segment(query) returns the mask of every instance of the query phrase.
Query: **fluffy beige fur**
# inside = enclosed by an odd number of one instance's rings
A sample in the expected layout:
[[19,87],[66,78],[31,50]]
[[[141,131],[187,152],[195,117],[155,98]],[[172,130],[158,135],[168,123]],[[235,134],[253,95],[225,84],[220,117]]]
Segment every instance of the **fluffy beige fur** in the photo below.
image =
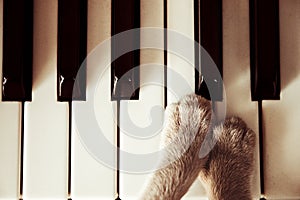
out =
[[210,153],[208,160],[205,166],[200,172],[200,176],[208,194],[210,200],[251,200],[251,176],[253,171],[254,159],[255,135],[253,131],[251,131],[241,119],[236,117],[232,117],[227,119],[226,119],[224,123],[216,127],[213,134],[217,142],[216,144]]
[[[250,187],[250,181],[253,168],[253,154],[255,143],[255,135],[246,125],[241,119],[235,117],[227,119],[224,123],[211,129],[210,123],[212,125],[211,103],[202,97],[194,95],[188,95],[178,102],[167,107],[167,121],[163,133],[162,145],[165,150],[160,159],[161,166],[165,166],[155,172],[153,176],[149,181],[140,199],[147,200],[178,200],[186,193],[191,185],[197,177],[200,177],[207,191],[211,200],[229,200],[241,199],[246,200],[251,198]],[[200,149],[206,135],[209,131],[213,131],[213,137],[216,141],[215,145],[208,143],[207,147],[211,147],[212,151],[205,157],[200,159],[199,154]]]

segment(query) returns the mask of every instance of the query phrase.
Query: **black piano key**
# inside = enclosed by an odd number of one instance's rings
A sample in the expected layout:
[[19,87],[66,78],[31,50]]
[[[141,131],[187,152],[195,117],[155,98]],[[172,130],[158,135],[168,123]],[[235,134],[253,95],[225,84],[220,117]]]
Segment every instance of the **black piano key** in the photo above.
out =
[[33,0],[3,0],[3,56],[2,93],[2,101],[31,101],[32,83],[32,74],[33,40]]
[[[140,80],[139,73],[140,54],[139,50],[140,42],[140,34],[139,30],[134,32],[131,32],[123,37],[113,37],[111,44],[111,53],[112,57],[111,72],[111,84],[112,100],[129,99],[139,99],[139,84]],[[115,35],[131,29],[140,28],[140,0],[112,0],[112,16],[111,35],[114,36]],[[119,52],[123,49],[127,49],[124,54]]]
[[[222,25],[222,0],[194,0],[194,33],[195,41],[201,45],[209,55],[211,59],[207,57],[207,55],[197,44],[195,47],[195,90],[196,94],[198,94],[214,101],[221,101],[223,97],[223,83],[222,79],[223,69],[223,60]],[[218,72],[213,69],[212,65],[216,65]]]
[[[85,100],[86,96],[86,71],[85,67],[82,63],[86,57],[87,53],[87,0],[58,0],[58,41],[57,64],[57,97],[59,101]],[[82,67],[80,75],[76,76],[80,67]],[[75,79],[77,78],[76,84],[80,84],[74,87]]]
[[279,32],[279,0],[250,0],[250,53],[251,75],[251,90],[252,100],[256,101],[259,100],[273,100],[280,99],[280,67]]

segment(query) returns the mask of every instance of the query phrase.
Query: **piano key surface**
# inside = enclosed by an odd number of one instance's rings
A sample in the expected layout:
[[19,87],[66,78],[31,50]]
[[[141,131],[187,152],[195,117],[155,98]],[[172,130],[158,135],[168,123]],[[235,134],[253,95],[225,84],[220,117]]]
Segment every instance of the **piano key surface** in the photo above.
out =
[[[167,12],[168,22],[168,29],[175,31],[167,34],[168,42],[168,56],[167,87],[167,103],[170,104],[177,101],[185,95],[195,92],[195,84],[194,53],[194,4],[193,0],[184,1],[176,0],[169,0],[167,4],[168,8],[167,7],[168,13]],[[202,197],[202,199],[206,197],[205,191],[199,179],[196,179],[194,184],[193,184],[188,192],[184,195],[182,199],[188,200]],[[180,34],[188,43],[181,43],[173,37],[181,37]],[[178,54],[181,48],[185,50],[185,55]]]
[[75,87],[78,89],[73,91],[73,87],[77,73],[77,72],[87,55],[87,4],[88,4],[87,0],[65,0],[61,1],[58,1],[58,30],[57,37],[58,35],[57,54],[57,91],[58,101],[85,100],[86,77],[86,73],[82,73],[81,77],[77,77],[77,81],[81,87]]
[[2,83],[2,100],[13,101],[31,101],[32,83],[32,60],[33,54],[32,50],[33,46],[33,0],[24,1],[26,0],[2,0],[3,6],[3,46],[3,54],[2,67],[3,77],[1,77]]
[[[195,48],[195,67],[197,70],[195,73],[195,92],[200,95],[208,99],[212,99],[214,101],[221,101],[223,96],[222,94],[223,88],[222,76],[223,72],[223,50],[222,43],[223,45],[222,22],[222,0],[195,0],[194,7],[194,20],[195,26],[194,37],[196,42],[200,44],[202,48],[199,49]],[[218,70],[219,76],[214,71],[209,64],[209,59],[211,59]],[[199,82],[201,78],[199,80],[199,72],[204,79],[203,83]],[[207,58],[205,51],[209,54],[210,58]],[[197,53],[198,50],[200,54]],[[209,87],[209,92],[207,87]]]
[[[164,81],[163,61],[163,51],[158,49],[143,49],[142,47],[140,54],[140,74],[141,84],[139,100],[135,101],[121,101],[120,106],[120,150],[126,152],[132,156],[137,155],[146,158],[152,153],[158,151],[160,138],[159,129],[154,128],[162,128],[164,101],[164,89],[163,85]],[[143,162],[138,160],[135,161],[129,160],[127,155],[121,153],[120,160],[120,199],[136,199],[140,196],[151,173],[151,170],[144,168],[156,163],[154,160],[152,164],[148,158],[148,164],[150,164],[145,166],[147,160]],[[141,0],[141,28],[146,27],[157,27],[163,28],[163,2],[159,0],[154,0],[150,1],[146,0]],[[153,36],[141,31],[141,47],[145,44],[151,44],[151,41],[156,43],[163,40],[163,31],[153,39]],[[130,164],[137,165],[129,168]],[[153,10],[155,10],[155,15],[153,15]],[[134,170],[135,167],[140,170]]]
[[20,153],[20,148],[19,148],[21,129],[20,125],[21,115],[21,103],[13,102],[15,103],[6,103],[0,102],[0,114],[1,112],[0,118],[1,122],[0,123],[1,130],[0,135],[0,164],[1,162],[0,169],[0,199],[19,199],[19,167],[20,163],[19,159]]
[[[191,93],[195,92],[194,67],[194,27],[194,9],[192,0],[183,1],[177,0],[168,0],[167,3],[167,7],[168,27],[169,31],[167,36],[168,44],[167,48],[168,52],[168,56],[167,61],[168,65],[167,76],[167,103],[169,104],[177,101],[185,95]],[[184,55],[180,55],[182,49]],[[186,40],[183,43],[182,39]]]
[[[122,1],[112,0],[112,4],[111,11],[112,9],[111,22],[111,36],[119,35],[118,34],[132,29],[136,29],[136,31],[127,32],[127,35],[112,37],[111,42],[111,51],[112,58],[111,69],[112,73],[111,82],[111,87],[112,99],[116,100],[119,99],[139,99],[139,84],[140,80],[139,73],[139,68],[135,68],[140,64],[140,53],[139,49],[140,45],[140,35],[139,31],[140,25],[140,0],[132,0]],[[124,55],[122,52],[120,56],[121,50],[126,50],[129,49]]]
[[[163,74],[156,71],[161,71],[162,67],[160,66],[158,70],[150,65],[141,68],[141,80],[140,97],[138,102],[121,101],[120,110],[120,150],[127,153],[120,153],[120,199],[136,199],[140,196],[151,173],[148,173],[154,171],[158,161],[150,154],[159,152],[159,149],[161,134],[159,134],[163,124],[164,107],[163,104],[164,100],[162,82],[163,84]],[[161,63],[163,62],[162,55],[164,55],[160,51],[160,55],[156,55]],[[147,80],[151,82],[154,80],[156,85],[147,85]],[[153,52],[146,53],[142,51],[142,54],[148,55]],[[137,159],[139,155],[141,159],[132,160],[132,157]],[[141,112],[136,112],[139,110],[144,110]],[[145,61],[142,58],[141,61]]]
[[264,142],[265,180],[265,195],[267,199],[300,199],[300,174],[299,170],[300,162],[300,155],[299,151],[300,141],[300,135],[299,133],[300,127],[299,123],[300,109],[298,101],[299,97],[300,81],[299,77],[300,73],[300,63],[299,59],[300,51],[300,2],[296,0],[279,0],[280,10],[280,60],[281,82],[281,92],[280,101],[262,101],[263,114]]
[[[100,199],[105,199],[110,200],[115,199],[117,195],[116,190],[115,172],[114,167],[95,159],[96,158],[83,141],[81,137],[86,133],[77,129],[78,122],[86,122],[86,118],[82,119],[75,112],[74,107],[79,106],[84,106],[89,105],[94,106],[96,120],[104,135],[113,146],[115,142],[116,128],[116,114],[114,111],[116,108],[116,102],[111,101],[110,75],[110,68],[107,68],[101,75],[100,70],[96,70],[96,76],[99,76],[99,83],[91,82],[91,78],[95,78],[95,69],[103,68],[103,62],[110,61],[110,48],[103,50],[102,42],[106,42],[106,46],[103,48],[110,46],[109,41],[105,41],[110,38],[111,28],[111,0],[105,0],[101,1],[88,1],[88,28],[87,49],[88,53],[87,64],[87,101],[81,102],[73,102],[72,129],[72,134],[71,183],[71,197],[73,200]],[[115,158],[115,155],[107,151],[103,150],[103,154],[110,157]],[[95,104],[91,105],[90,103],[92,95],[96,95],[94,97]],[[91,91],[93,87],[99,87],[95,92]],[[88,132],[91,127],[87,127],[86,132]],[[99,44],[100,48],[96,48]],[[79,121],[75,118],[79,117]],[[102,49],[103,54],[100,53]]]
[[34,3],[34,11],[35,15],[34,24],[34,34],[33,85],[32,102],[25,102],[24,115],[25,115],[24,128],[24,172],[23,199],[40,199],[44,198],[63,199],[67,199],[68,157],[67,149],[68,133],[68,104],[57,102],[56,84],[57,70],[57,60],[56,56],[57,50],[57,2],[53,1],[36,0]]
[[260,177],[259,144],[258,117],[258,103],[251,100],[251,94],[250,87],[251,83],[250,76],[250,59],[249,36],[249,4],[248,0],[232,0],[230,1],[223,1],[223,75],[224,87],[226,94],[226,105],[227,103],[226,111],[227,116],[231,116],[233,115],[240,116],[256,134],[256,142],[255,165],[252,182],[252,193],[253,199],[260,199]]
[[[86,132],[77,129],[78,123],[85,123],[86,117],[82,117],[81,113],[77,113],[76,118],[73,114],[72,133],[72,153],[71,162],[72,160],[71,169],[71,197],[73,200],[98,199],[115,199],[117,196],[115,175],[115,167],[114,163],[107,163],[103,160],[99,160],[89,148],[91,148],[81,139],[86,135],[88,131],[93,131],[92,127],[86,127]],[[115,141],[116,119],[116,113],[112,111],[116,110],[116,102],[110,101],[110,70],[107,70],[99,83],[99,88],[96,94],[95,101],[97,101],[94,109],[98,125],[101,129],[101,132],[110,143],[114,146]],[[115,156],[113,152],[109,151],[101,146],[101,137],[97,143],[100,151],[107,157],[115,159]],[[86,102],[74,102],[72,107],[87,104],[93,106],[90,101]],[[88,89],[87,92],[91,92]]]
[[257,101],[258,100],[279,99],[280,91],[280,78],[279,39],[279,0],[263,0],[265,1],[249,0],[250,26],[250,51],[251,83],[251,89],[252,99]]
[[[21,122],[22,107],[21,102],[0,102],[0,164],[0,199],[7,200],[15,200],[19,198],[19,159],[20,151],[19,147],[21,131]],[[0,29],[3,30],[3,15],[0,15]],[[0,45],[1,47],[3,42],[2,31],[0,31]],[[0,10],[3,11],[3,1],[0,1]],[[2,48],[0,48],[0,60],[2,64],[2,61]],[[0,77],[2,77],[2,65],[0,67]],[[0,95],[0,99],[2,99],[2,92]]]

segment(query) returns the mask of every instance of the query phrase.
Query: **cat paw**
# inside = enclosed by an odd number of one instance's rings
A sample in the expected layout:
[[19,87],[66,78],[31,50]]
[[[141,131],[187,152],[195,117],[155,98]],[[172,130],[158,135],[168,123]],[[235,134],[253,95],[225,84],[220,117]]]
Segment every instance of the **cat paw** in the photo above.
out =
[[165,128],[162,135],[163,135],[162,144],[164,146],[175,142],[176,143],[180,142],[183,146],[187,147],[196,137],[201,136],[202,140],[204,138],[210,126],[211,116],[211,103],[206,99],[194,94],[190,94],[182,98],[179,102],[168,105],[166,109],[166,121]]
[[237,117],[226,118],[224,123],[214,128],[213,132],[213,136],[216,141],[215,145],[209,154],[208,160],[200,174],[200,178],[211,198],[209,199],[250,199],[251,194],[250,187],[254,164],[254,156],[256,136],[254,132],[250,129],[247,126],[243,120]]
[[225,154],[226,153],[233,155],[240,158],[243,157],[248,160],[252,160],[252,157],[255,145],[256,140],[256,136],[254,132],[250,129],[248,128],[246,124],[241,118],[237,117],[230,117],[225,120],[224,124],[216,127],[213,132],[215,138],[217,142],[218,147],[217,145],[219,151],[221,151]]

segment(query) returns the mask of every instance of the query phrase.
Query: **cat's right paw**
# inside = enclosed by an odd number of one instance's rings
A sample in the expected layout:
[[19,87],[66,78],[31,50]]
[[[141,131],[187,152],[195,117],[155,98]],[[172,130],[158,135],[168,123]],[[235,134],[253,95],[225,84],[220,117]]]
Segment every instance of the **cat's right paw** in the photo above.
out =
[[200,148],[201,144],[210,128],[211,120],[211,103],[204,98],[195,94],[191,94],[183,97],[179,102],[168,105],[166,109],[166,121],[165,128],[163,132],[162,145],[165,146],[172,143],[175,143],[177,148],[182,147],[188,148],[194,140],[198,140],[198,147]]

